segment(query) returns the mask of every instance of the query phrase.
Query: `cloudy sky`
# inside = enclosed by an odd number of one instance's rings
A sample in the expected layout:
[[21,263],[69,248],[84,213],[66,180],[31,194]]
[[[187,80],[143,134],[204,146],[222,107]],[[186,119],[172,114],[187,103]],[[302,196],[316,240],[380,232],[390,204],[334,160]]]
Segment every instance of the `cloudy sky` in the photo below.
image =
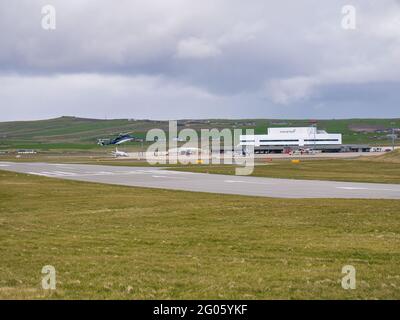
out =
[[[192,118],[333,118],[356,117],[400,117],[400,0],[295,0],[240,0],[45,0],[0,1],[0,121],[50,118],[65,115],[102,118],[140,118],[163,119]],[[42,26],[42,7],[49,4],[56,8],[56,30],[45,30]],[[343,5],[353,5],[356,9],[356,30],[342,28]]]

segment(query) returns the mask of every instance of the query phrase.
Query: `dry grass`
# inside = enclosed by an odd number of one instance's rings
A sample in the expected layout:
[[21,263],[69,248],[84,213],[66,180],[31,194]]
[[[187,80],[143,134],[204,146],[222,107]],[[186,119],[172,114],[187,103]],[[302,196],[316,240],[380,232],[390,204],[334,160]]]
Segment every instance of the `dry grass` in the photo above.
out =
[[[171,299],[268,299],[272,298],[287,299],[352,299],[400,299],[400,201],[366,200],[286,200],[121,187],[51,179],[0,171],[0,298],[35,299],[49,298],[60,299]],[[41,268],[48,264],[54,265],[57,270],[58,287],[53,294],[40,289]],[[343,290],[340,285],[342,265],[353,264],[357,270],[357,289],[352,291]]]
[[375,161],[384,162],[395,163],[400,164],[400,149],[398,149],[394,151],[377,157],[374,159]]

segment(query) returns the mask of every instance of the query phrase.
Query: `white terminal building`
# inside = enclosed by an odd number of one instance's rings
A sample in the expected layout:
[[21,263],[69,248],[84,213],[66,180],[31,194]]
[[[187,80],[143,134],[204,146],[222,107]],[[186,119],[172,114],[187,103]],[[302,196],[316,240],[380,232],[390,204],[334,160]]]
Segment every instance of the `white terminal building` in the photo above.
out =
[[317,150],[328,152],[338,152],[342,151],[342,134],[331,134],[323,130],[319,130],[315,127],[289,127],[285,128],[268,128],[266,135],[240,135],[240,144],[245,151],[247,146],[254,146],[255,153],[276,153],[307,148]]

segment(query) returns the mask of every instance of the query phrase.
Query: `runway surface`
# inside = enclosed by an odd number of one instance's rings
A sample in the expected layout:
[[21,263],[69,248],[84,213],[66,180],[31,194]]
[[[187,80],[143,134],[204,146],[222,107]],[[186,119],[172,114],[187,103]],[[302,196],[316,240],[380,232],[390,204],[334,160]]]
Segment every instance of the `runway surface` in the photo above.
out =
[[70,164],[24,163],[0,162],[0,170],[4,170],[62,179],[101,183],[128,186],[145,187],[202,192],[285,198],[350,198],[373,199],[400,199],[400,185],[392,184],[380,184],[322,181],[297,180],[265,178],[242,176],[235,176],[193,173],[174,171],[151,167],[129,167]]

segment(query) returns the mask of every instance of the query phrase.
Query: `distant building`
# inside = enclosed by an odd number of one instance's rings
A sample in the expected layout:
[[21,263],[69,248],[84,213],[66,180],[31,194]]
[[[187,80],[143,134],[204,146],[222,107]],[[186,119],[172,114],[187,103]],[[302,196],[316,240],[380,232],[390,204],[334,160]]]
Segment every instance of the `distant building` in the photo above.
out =
[[274,121],[276,122],[271,122],[272,125],[279,125],[284,126],[289,124],[289,123],[281,121]]
[[19,154],[36,154],[37,152],[35,150],[31,149],[20,149],[16,151],[18,155]]
[[293,149],[308,148],[312,148],[317,150],[336,151],[340,151],[342,144],[342,134],[330,134],[323,130],[319,130],[315,127],[285,127],[281,128],[268,128],[268,131],[266,135],[240,135],[240,144],[245,150],[247,146],[254,146],[255,151],[276,152],[282,152],[289,148]]

